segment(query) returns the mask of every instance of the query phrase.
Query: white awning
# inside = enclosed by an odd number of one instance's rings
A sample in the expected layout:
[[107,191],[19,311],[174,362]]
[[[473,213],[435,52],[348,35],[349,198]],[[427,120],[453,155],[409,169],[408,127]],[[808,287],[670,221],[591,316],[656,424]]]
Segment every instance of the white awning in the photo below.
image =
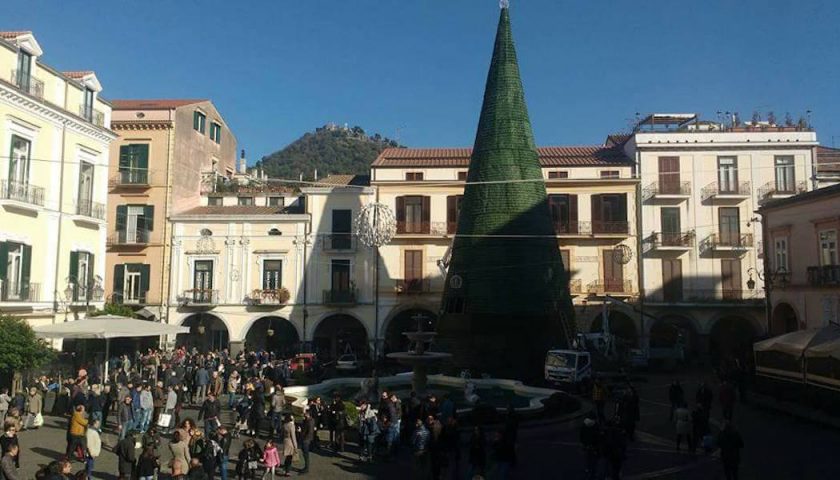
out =
[[36,335],[42,338],[89,339],[103,339],[133,337],[142,337],[166,335],[175,335],[181,333],[188,333],[190,328],[114,315],[103,315],[105,316],[91,317],[74,321],[34,327]]

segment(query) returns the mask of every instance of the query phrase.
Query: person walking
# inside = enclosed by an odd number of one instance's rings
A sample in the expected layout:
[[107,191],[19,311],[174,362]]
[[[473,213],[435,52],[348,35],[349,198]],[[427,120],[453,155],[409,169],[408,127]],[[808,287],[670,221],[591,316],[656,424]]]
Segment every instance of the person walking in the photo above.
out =
[[25,407],[26,411],[26,419],[23,426],[28,429],[31,428],[39,428],[43,422],[42,416],[43,398],[39,391],[33,387],[29,389],[29,394],[27,398]]
[[228,480],[228,468],[230,447],[232,441],[231,436],[226,427],[222,425],[216,430],[215,437],[215,441],[218,446],[218,464],[220,472],[220,476],[221,480]]
[[130,480],[133,474],[136,460],[135,444],[134,431],[130,429],[118,443],[115,450],[118,460],[118,472],[120,480]]
[[604,433],[603,444],[604,456],[609,466],[609,472],[612,479],[617,480],[621,479],[621,472],[626,455],[626,437],[624,431],[613,419],[607,423]]
[[624,394],[619,402],[618,409],[618,414],[620,425],[625,431],[628,441],[633,441],[635,438],[635,432],[636,426],[640,418],[639,396],[634,387],[630,386],[628,390]]
[[219,417],[221,410],[221,405],[214,393],[209,393],[199,409],[198,418],[199,420],[204,419],[205,436],[209,439],[221,424]]
[[685,403],[684,392],[679,380],[674,380],[669,388],[668,397],[669,395],[670,411],[669,420],[673,422],[674,418],[675,410]]
[[272,436],[278,436],[281,430],[284,412],[286,407],[286,400],[283,388],[284,387],[277,385],[271,399],[271,406]]
[[714,397],[713,393],[706,383],[701,381],[698,387],[697,391],[695,395],[695,399],[697,403],[703,410],[705,414],[707,421],[710,416],[713,399]]
[[412,470],[411,478],[414,480],[427,480],[430,475],[430,464],[429,453],[430,433],[420,418],[415,418],[415,429],[412,438]]
[[700,404],[698,404],[691,413],[691,419],[692,427],[690,441],[690,452],[695,453],[698,446],[706,448],[703,444],[704,438],[709,432],[709,419],[707,415],[707,410]]
[[137,474],[138,480],[154,480],[159,468],[159,458],[153,447],[146,447],[143,451],[137,462]]
[[580,433],[580,440],[584,450],[585,470],[585,475],[588,480],[594,480],[598,469],[598,462],[602,449],[602,437],[600,428],[595,419],[589,418],[585,418]]
[[87,450],[86,455],[86,471],[88,480],[93,479],[93,470],[95,462],[101,451],[102,444],[99,430],[101,423],[99,419],[92,419],[90,422],[85,434]]
[[199,405],[203,403],[205,399],[210,381],[210,375],[203,364],[195,371],[195,396],[192,403]]
[[191,456],[190,453],[190,447],[188,439],[183,435],[181,430],[176,430],[173,434],[172,440],[169,444],[169,448],[173,459],[182,463],[185,467],[190,465]]
[[299,474],[306,474],[309,470],[309,457],[311,444],[315,433],[314,421],[311,416],[310,412],[306,410],[303,417],[300,428],[300,444],[299,444],[302,454],[304,465]]
[[7,413],[10,407],[12,399],[9,395],[9,388],[3,388],[0,392],[0,422],[4,421]]
[[[70,420],[68,443],[65,455],[68,459],[76,458],[83,460],[85,456],[86,448],[86,432],[88,425],[88,421],[85,415],[85,410],[84,405],[77,405],[75,408]],[[79,457],[76,454],[78,449],[83,456]]]
[[691,415],[685,404],[680,404],[675,410],[674,415],[676,438],[676,448],[679,452],[681,444],[683,437],[686,441],[687,447],[690,447],[692,442],[691,437],[692,426],[691,419]]
[[101,425],[103,416],[102,412],[104,400],[103,399],[103,395],[101,394],[99,385],[92,385],[91,392],[87,399],[86,410],[88,412],[90,420],[99,420]]
[[262,477],[264,480],[269,474],[271,479],[274,480],[275,476],[275,471],[281,463],[277,448],[273,440],[269,439],[266,443],[265,447],[263,451],[262,461],[265,471]]
[[282,430],[284,465],[284,472],[283,476],[288,477],[290,474],[291,465],[293,457],[298,449],[296,430],[292,415],[287,413],[285,416]]
[[19,453],[19,445],[13,443],[3,455],[0,461],[0,478],[7,480],[22,480],[18,472],[17,457]]
[[119,439],[121,440],[126,437],[127,432],[135,428],[135,422],[134,409],[132,405],[132,399],[130,395],[125,396],[123,401],[120,405],[118,413],[118,419]]
[[151,387],[149,385],[145,385],[139,393],[140,403],[140,422],[139,429],[141,433],[145,433],[148,429],[151,422],[153,410],[154,410],[154,398],[151,391]]
[[250,480],[256,478],[256,471],[258,467],[259,461],[262,457],[262,453],[256,443],[253,439],[246,439],[238,455],[238,459],[236,471],[238,480]]
[[743,440],[740,434],[735,428],[731,421],[725,421],[722,429],[718,436],[717,442],[720,449],[720,456],[726,480],[738,480],[739,475],[740,453],[744,446]]

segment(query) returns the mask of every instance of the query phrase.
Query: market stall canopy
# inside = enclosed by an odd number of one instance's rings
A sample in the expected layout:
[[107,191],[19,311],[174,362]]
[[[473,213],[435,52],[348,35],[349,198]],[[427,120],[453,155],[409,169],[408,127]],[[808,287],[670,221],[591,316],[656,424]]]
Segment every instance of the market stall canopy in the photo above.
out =
[[838,345],[834,348],[840,350],[840,326],[830,325],[819,329],[801,330],[774,337],[755,343],[754,348],[754,352],[766,352],[773,351],[796,356],[812,356],[811,352],[824,346],[833,343]]
[[46,338],[85,339],[104,339],[134,337],[142,337],[166,335],[174,335],[182,333],[188,333],[190,328],[114,315],[105,315],[68,322],[34,327],[37,337]]

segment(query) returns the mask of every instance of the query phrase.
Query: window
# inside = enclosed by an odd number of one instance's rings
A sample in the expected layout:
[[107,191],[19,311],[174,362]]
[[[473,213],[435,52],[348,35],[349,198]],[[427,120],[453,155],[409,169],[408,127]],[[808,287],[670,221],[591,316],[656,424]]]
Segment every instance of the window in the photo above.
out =
[[718,157],[718,189],[720,193],[739,193],[738,181],[737,162],[736,157]]
[[548,179],[564,179],[569,178],[569,172],[567,171],[561,171],[555,170],[553,171],[549,171],[548,174]]
[[224,198],[219,196],[211,196],[207,198],[208,203],[208,206],[223,206],[224,201],[223,203]]
[[114,266],[113,299],[114,303],[133,304],[141,304],[146,303],[150,277],[150,266],[145,264],[118,264]]
[[550,210],[555,229],[558,234],[573,234],[578,233],[579,229],[578,224],[578,203],[577,195],[563,194],[553,194],[548,196]]
[[275,228],[273,228],[268,231],[268,235],[271,236],[281,236],[282,234],[282,233],[279,229]]
[[84,91],[84,101],[82,109],[82,116],[91,123],[93,121],[94,103],[95,94],[93,90],[88,87],[86,87]]
[[740,237],[740,210],[736,207],[721,207],[718,212],[719,216],[719,244],[726,246],[740,246],[741,242]]
[[466,181],[467,179],[468,172],[466,171],[461,171],[457,172],[457,179],[460,181]]
[[424,174],[421,172],[407,172],[405,175],[405,179],[408,181],[422,181],[424,178]]
[[350,271],[350,260],[344,259],[334,259],[331,263],[331,290],[334,292],[351,292]]
[[282,260],[263,260],[262,290],[276,290],[282,288]]
[[284,205],[284,198],[282,197],[273,196],[268,198],[268,206],[274,206],[283,207]]
[[600,177],[604,179],[611,178],[620,178],[620,172],[617,170],[606,170],[600,172]]
[[202,134],[206,133],[205,132],[206,120],[206,115],[199,111],[194,111],[194,129]]
[[680,259],[662,259],[662,271],[663,281],[662,285],[663,291],[663,300],[666,302],[673,302],[682,300],[683,295],[682,274],[682,263]]
[[212,301],[213,277],[213,260],[196,260],[194,264],[193,279],[193,301],[201,303],[208,303]]
[[93,185],[94,177],[94,166],[88,162],[80,161],[80,167],[77,204],[77,214],[88,216],[92,216]]
[[775,156],[775,183],[776,191],[780,193],[795,193],[795,183],[794,160],[794,156]]
[[666,194],[680,194],[680,172],[679,157],[658,157],[659,177],[659,193]]
[[604,293],[613,292],[625,292],[624,284],[623,264],[617,262],[612,250],[611,248],[606,250],[602,250],[602,260],[604,288]]
[[150,233],[153,229],[154,217],[154,206],[148,205],[122,205],[117,207],[116,230],[118,243],[123,244],[141,244],[148,243],[150,239]]
[[836,230],[829,230],[819,232],[820,248],[820,260],[822,266],[838,265],[837,250],[837,234]]
[[0,242],[0,288],[0,299],[5,300],[30,300],[30,285],[31,247],[20,243],[10,242]]
[[742,267],[740,259],[721,259],[721,275],[722,299],[727,300],[740,300],[742,297],[742,283],[741,281]]
[[254,205],[254,198],[252,197],[238,197],[238,205],[243,206],[250,206]]
[[453,234],[457,232],[457,224],[461,206],[463,195],[451,195],[447,197],[447,234]]
[[776,238],[774,241],[775,268],[776,272],[784,271],[789,272],[790,271],[788,261],[788,244],[786,236],[785,238]]
[[396,198],[397,207],[396,209],[397,225],[397,233],[430,233],[430,197],[426,196],[405,196]]
[[680,214],[680,207],[663,207],[660,211],[661,230],[662,234],[661,243],[664,246],[679,246],[682,242]]
[[119,165],[119,183],[123,185],[145,185],[149,183],[148,167],[149,153],[149,144],[129,144],[120,146]]
[[80,251],[70,252],[70,263],[68,283],[72,284],[73,290],[73,301],[82,301],[89,300],[88,295],[88,288],[93,287],[94,275],[94,255],[88,252]]
[[332,212],[332,225],[331,234],[329,238],[331,248],[337,250],[346,250],[351,248],[352,244],[351,228],[352,220],[352,211],[348,209],[334,209]]
[[628,233],[629,226],[627,220],[627,198],[626,194],[603,194],[592,196],[592,233]]
[[404,253],[404,290],[408,292],[417,292],[422,291],[423,283],[423,250],[406,250]]
[[28,183],[29,178],[30,162],[31,142],[19,136],[12,135],[11,140],[10,160],[9,169],[9,187],[8,194],[12,195],[15,191],[23,189]]
[[15,80],[18,87],[27,92],[30,92],[31,79],[32,55],[24,50],[19,50],[18,55],[17,74]]
[[215,143],[220,144],[221,140],[221,125],[212,121],[210,129],[210,137]]

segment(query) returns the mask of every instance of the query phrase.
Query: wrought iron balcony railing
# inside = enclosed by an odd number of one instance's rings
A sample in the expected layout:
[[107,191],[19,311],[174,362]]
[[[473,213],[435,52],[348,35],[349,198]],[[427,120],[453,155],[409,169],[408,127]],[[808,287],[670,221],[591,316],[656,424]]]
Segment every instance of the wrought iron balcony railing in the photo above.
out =
[[105,121],[105,117],[103,112],[89,105],[81,104],[79,107],[79,114],[81,117],[98,126],[104,126]]
[[44,206],[45,189],[31,184],[4,180],[0,180],[0,196],[3,199],[13,200],[39,206]]
[[703,201],[715,198],[738,197],[749,197],[751,194],[751,185],[749,181],[744,181],[739,183],[727,183],[722,185],[717,182],[713,182],[702,189],[701,190],[701,196]]
[[155,171],[147,169],[122,167],[109,180],[109,185],[113,187],[147,187],[153,183],[156,179]]
[[632,293],[632,282],[629,280],[621,280],[609,281],[597,280],[588,284],[587,289],[588,293],[601,294],[615,294],[626,293],[624,294]]
[[112,233],[107,239],[107,245],[144,245],[153,243],[152,233],[150,230],[140,229],[135,230],[137,231],[131,232],[124,230]]
[[653,198],[657,196],[689,196],[691,193],[691,182],[685,181],[668,182],[656,181],[653,182],[643,189],[643,197],[646,199]]
[[807,268],[807,276],[809,285],[814,287],[833,286],[840,286],[840,265],[826,265],[824,266],[811,266]]
[[418,222],[398,221],[396,233],[400,235],[446,235],[449,229],[448,222]]
[[774,197],[784,195],[784,196],[795,195],[807,191],[807,184],[804,180],[797,182],[790,182],[786,184],[780,184],[776,182],[768,182],[758,189],[758,200],[759,204],[762,204],[773,199]]
[[592,234],[629,234],[629,222],[625,221],[591,221],[592,230]]
[[668,247],[689,248],[693,245],[695,236],[693,231],[689,231],[687,232],[653,232],[648,239],[648,240],[652,247],[657,248]]
[[355,235],[351,233],[333,233],[323,235],[321,239],[322,241],[322,248],[324,252],[355,252],[357,244],[357,239]]
[[748,248],[754,245],[752,233],[712,233],[703,241],[705,248]]
[[182,303],[190,305],[218,305],[218,290],[210,289],[189,289],[184,291],[180,299]]
[[429,293],[431,290],[431,284],[430,279],[395,279],[395,292],[398,294],[416,294]]
[[38,302],[40,299],[40,284],[31,282],[13,282],[9,280],[0,280],[0,301],[5,302]]
[[14,68],[11,72],[11,82],[21,90],[28,94],[43,100],[44,94],[44,82],[30,74],[26,74]]
[[268,305],[284,305],[290,300],[290,294],[287,288],[281,287],[280,288],[258,289],[253,290],[250,299],[253,304]]
[[81,199],[76,201],[76,215],[84,216],[99,220],[105,220],[106,214],[106,205],[102,203],[84,199]]
[[326,305],[353,305],[357,303],[356,295],[356,291],[353,289],[346,290],[340,289],[323,290],[323,303]]

